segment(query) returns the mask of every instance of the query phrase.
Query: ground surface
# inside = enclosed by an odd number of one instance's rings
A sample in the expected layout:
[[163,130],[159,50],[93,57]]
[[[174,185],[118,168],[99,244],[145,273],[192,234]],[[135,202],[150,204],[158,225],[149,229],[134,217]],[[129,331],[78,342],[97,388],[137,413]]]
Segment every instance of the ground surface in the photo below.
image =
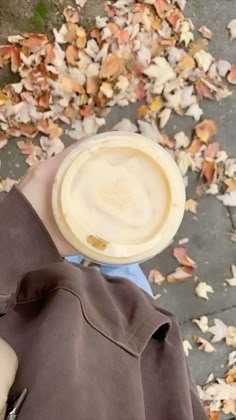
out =
[[[201,335],[197,327],[190,321],[194,318],[208,314],[210,320],[220,318],[227,324],[236,325],[236,288],[227,288],[224,283],[224,279],[231,277],[230,266],[236,262],[236,244],[230,240],[229,231],[236,226],[236,209],[230,211],[214,198],[210,197],[205,197],[199,200],[199,209],[196,217],[188,212],[176,239],[189,237],[190,241],[187,248],[191,257],[198,263],[197,274],[201,280],[205,281],[212,286],[215,292],[210,298],[209,302],[195,297],[194,292],[195,285],[194,281],[178,284],[165,284],[161,287],[155,286],[155,293],[161,293],[161,297],[158,301],[160,306],[169,310],[176,315],[181,325],[183,337],[190,339],[193,333]],[[20,30],[49,30],[60,21],[59,16],[64,4],[71,3],[67,1],[55,1],[41,2],[25,0],[18,1],[14,0],[8,0],[7,5],[5,1],[0,0],[0,36],[3,40],[7,34],[16,33]],[[193,20],[197,27],[201,25],[206,25],[213,31],[214,37],[210,45],[210,50],[215,57],[224,58],[232,62],[236,61],[236,41],[230,42],[226,28],[229,21],[236,17],[236,0],[188,0],[187,13]],[[236,110],[236,96],[234,95],[221,104],[207,101],[204,105],[205,115],[214,119],[218,125],[218,139],[223,147],[231,156],[236,157],[236,137],[235,132]],[[201,352],[196,348],[190,353],[189,361],[196,383],[203,384],[210,373],[214,372],[216,376],[223,374],[230,349],[222,344],[216,346],[217,352],[209,355]],[[12,143],[1,152],[0,177],[8,176],[16,178],[23,174],[26,168],[23,158]],[[170,272],[175,270],[176,262],[171,255],[171,247],[154,259],[143,264],[144,271],[148,273],[150,269],[157,268],[164,272]],[[101,12],[103,1],[89,0],[84,12],[84,19],[85,25],[91,23],[92,18]],[[168,126],[169,134],[183,129],[188,133],[192,125],[191,119],[173,118]],[[114,110],[109,118],[108,127],[112,127],[123,116],[135,119],[135,108]],[[195,198],[195,184],[194,179],[187,191],[188,197]],[[0,82],[2,85],[9,76],[0,72]]]

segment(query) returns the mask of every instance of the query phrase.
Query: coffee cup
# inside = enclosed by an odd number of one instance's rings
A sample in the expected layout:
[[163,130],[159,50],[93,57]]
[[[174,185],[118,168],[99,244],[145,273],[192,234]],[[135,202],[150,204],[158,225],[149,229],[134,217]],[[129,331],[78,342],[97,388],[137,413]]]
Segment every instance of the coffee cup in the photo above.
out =
[[55,219],[59,229],[67,241],[84,257],[101,264],[113,265],[140,262],[153,257],[163,251],[170,243],[179,228],[184,214],[185,202],[185,188],[182,176],[175,162],[166,150],[155,142],[139,134],[126,132],[107,132],[90,137],[82,142],[70,152],[60,166],[55,179],[52,194],[52,206]]

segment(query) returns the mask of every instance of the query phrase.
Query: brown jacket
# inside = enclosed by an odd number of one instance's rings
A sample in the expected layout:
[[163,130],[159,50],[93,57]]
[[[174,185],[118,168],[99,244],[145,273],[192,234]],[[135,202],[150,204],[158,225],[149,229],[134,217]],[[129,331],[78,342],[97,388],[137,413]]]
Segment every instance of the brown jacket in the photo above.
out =
[[196,389],[191,381],[183,352],[178,326],[174,317],[169,313],[157,307],[153,298],[126,279],[104,276],[95,270],[68,263],[59,255],[49,235],[32,208],[17,189],[14,187],[0,206],[0,314],[0,336],[13,347],[19,357],[19,368],[16,380],[10,392],[9,401],[13,400],[25,387],[29,389],[29,393],[17,420],[207,420],[206,415],[197,395]]

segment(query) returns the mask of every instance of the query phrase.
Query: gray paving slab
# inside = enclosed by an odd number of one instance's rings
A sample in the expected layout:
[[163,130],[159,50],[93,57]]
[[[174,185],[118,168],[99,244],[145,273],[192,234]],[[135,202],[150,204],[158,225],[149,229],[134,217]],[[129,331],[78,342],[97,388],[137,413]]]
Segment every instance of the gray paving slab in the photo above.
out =
[[[235,350],[231,347],[229,347],[223,342],[215,343],[214,346],[217,351],[209,354],[198,349],[196,344],[192,340],[192,334],[197,335],[202,337],[209,341],[211,340],[212,336],[210,333],[203,334],[197,326],[197,325],[190,321],[181,324],[181,330],[182,338],[188,340],[192,343],[193,350],[191,350],[187,359],[194,379],[197,385],[201,385],[205,384],[208,377],[211,373],[214,373],[215,378],[223,378],[225,372],[230,368],[227,366],[229,353]],[[220,312],[208,317],[209,321],[209,326],[213,326],[215,317],[221,320],[227,325],[232,325],[236,326],[236,308]],[[220,420],[232,419],[232,415],[227,416],[221,415]]]
[[162,306],[174,313],[180,322],[185,321],[203,314],[216,312],[236,305],[236,289],[234,289],[224,286],[224,280],[231,277],[230,267],[235,261],[236,244],[231,242],[228,233],[231,227],[230,219],[226,209],[215,198],[209,197],[200,200],[198,212],[196,216],[188,212],[185,215],[183,223],[172,245],[160,255],[142,265],[147,274],[151,268],[157,268],[165,274],[173,272],[179,264],[172,256],[172,251],[174,246],[178,245],[178,240],[187,237],[189,238],[189,243],[185,245],[190,256],[197,262],[198,266],[195,271],[196,275],[201,281],[205,281],[212,286],[214,290],[214,294],[209,294],[209,302],[199,298],[193,293],[198,281],[190,280],[180,283],[170,284],[166,282],[161,286],[153,286],[154,293],[161,293],[162,295],[158,302]]

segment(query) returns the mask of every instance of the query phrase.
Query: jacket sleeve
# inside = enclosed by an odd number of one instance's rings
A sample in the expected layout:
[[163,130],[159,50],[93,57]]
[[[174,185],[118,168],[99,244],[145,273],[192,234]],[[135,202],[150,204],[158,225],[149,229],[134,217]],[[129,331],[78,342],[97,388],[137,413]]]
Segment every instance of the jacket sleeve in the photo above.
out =
[[37,214],[27,200],[16,187],[13,187],[0,205],[0,314],[6,313],[8,309],[15,304],[15,297],[21,280],[26,273],[37,270],[46,265],[62,260],[49,234]]

